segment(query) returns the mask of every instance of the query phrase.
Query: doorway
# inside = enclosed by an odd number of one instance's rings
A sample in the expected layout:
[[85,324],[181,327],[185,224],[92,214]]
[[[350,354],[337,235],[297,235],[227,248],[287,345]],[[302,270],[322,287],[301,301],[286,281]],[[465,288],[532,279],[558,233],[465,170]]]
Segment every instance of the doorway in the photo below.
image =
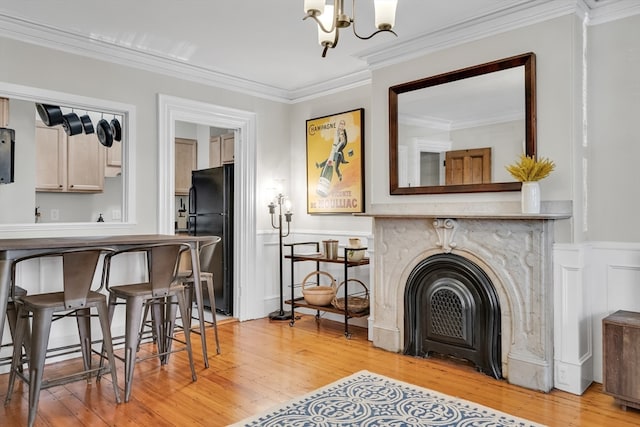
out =
[[159,187],[157,228],[160,234],[173,234],[175,217],[175,200],[173,196],[175,161],[175,121],[181,121],[219,128],[235,129],[235,162],[237,171],[234,186],[234,210],[242,213],[234,223],[234,235],[238,236],[233,250],[234,268],[234,305],[233,312],[240,321],[261,316],[264,313],[251,313],[250,307],[255,306],[248,298],[260,298],[255,292],[240,292],[243,283],[256,283],[255,272],[250,267],[253,263],[240,263],[236,260],[249,260],[256,259],[256,179],[255,175],[256,155],[256,115],[252,112],[243,111],[192,100],[159,94],[158,98],[159,118],[158,122],[159,148],[159,176],[161,180]]

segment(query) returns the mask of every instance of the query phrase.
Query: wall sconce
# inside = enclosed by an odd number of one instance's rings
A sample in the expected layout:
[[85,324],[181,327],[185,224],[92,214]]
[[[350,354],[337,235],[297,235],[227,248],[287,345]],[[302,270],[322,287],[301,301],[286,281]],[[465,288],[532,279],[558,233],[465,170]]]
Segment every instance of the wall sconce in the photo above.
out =
[[322,57],[326,56],[328,48],[336,48],[339,37],[339,29],[348,27],[353,24],[352,30],[355,36],[360,39],[365,40],[369,39],[381,32],[388,32],[398,36],[392,29],[395,23],[395,17],[398,0],[374,0],[375,16],[375,25],[378,30],[368,36],[362,36],[357,33],[355,26],[355,0],[352,0],[352,10],[353,18],[346,15],[344,11],[344,0],[333,0],[333,4],[325,5],[325,0],[304,0],[304,10],[306,14],[303,20],[310,18],[314,20],[318,26],[318,35],[320,45],[324,47]]
[[[279,238],[279,286],[280,304],[279,309],[269,314],[269,318],[272,320],[289,320],[293,317],[291,311],[284,311],[283,304],[283,238],[288,236],[290,232],[290,223],[292,218],[291,203],[281,192],[276,197],[278,212],[277,211],[278,219],[277,225],[275,222],[276,210],[276,203],[272,202],[268,205],[272,228],[278,230]],[[283,233],[283,206],[284,208],[284,216],[287,227],[286,233]]]

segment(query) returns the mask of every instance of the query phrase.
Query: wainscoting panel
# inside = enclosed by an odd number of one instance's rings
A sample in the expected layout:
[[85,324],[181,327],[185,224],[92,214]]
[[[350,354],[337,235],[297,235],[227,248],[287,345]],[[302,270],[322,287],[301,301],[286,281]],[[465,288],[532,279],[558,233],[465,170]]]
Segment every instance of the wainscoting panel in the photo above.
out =
[[592,360],[593,337],[590,319],[589,306],[589,293],[584,280],[584,261],[588,248],[570,245],[554,245],[554,387],[566,391],[579,395],[583,393],[592,381],[593,377]]
[[640,312],[640,243],[591,242],[591,255],[586,265],[591,265],[588,274],[592,305],[592,316],[594,340],[594,381],[602,382],[602,319],[617,310],[626,310]]
[[608,307],[623,307],[628,306],[631,311],[638,311],[640,308],[640,266],[636,265],[621,265],[616,263],[607,265],[607,297]]
[[[264,272],[256,276],[263,278],[264,296],[262,309],[258,316],[258,306],[252,312],[252,318],[263,317],[279,308],[279,253],[277,232],[271,233],[259,234],[258,265],[259,271]],[[322,242],[322,240],[335,239],[339,241],[339,255],[347,245],[349,237],[359,237],[363,245],[368,247],[367,254],[373,262],[373,239],[371,235],[366,233],[354,233],[318,231],[306,231],[297,233],[293,232],[287,237],[283,239],[283,244],[298,242]],[[350,268],[349,277],[358,279],[365,283],[372,293],[373,266]],[[295,284],[300,285],[305,276],[316,269],[314,262],[299,262],[294,265]],[[283,259],[283,284],[284,300],[291,299],[291,262],[287,259]],[[322,264],[320,268],[333,276],[339,284],[343,280],[344,268],[342,264]],[[365,318],[350,319],[350,324],[366,327],[371,323],[371,319]],[[321,312],[321,317],[343,322],[343,317],[330,313]],[[315,310],[296,309],[302,313],[315,315]],[[300,288],[296,286],[293,296],[298,297],[302,295]],[[289,254],[290,248],[285,245],[283,249],[285,255]],[[314,248],[308,246],[303,249],[309,251]],[[291,308],[285,304],[284,308],[287,312]],[[322,244],[320,243],[320,251],[322,251]],[[370,299],[374,299],[371,292]]]
[[576,394],[582,394],[591,381],[602,382],[602,319],[617,310],[640,311],[640,244],[617,242],[588,242],[580,244],[554,244],[554,363],[554,384],[556,388]]

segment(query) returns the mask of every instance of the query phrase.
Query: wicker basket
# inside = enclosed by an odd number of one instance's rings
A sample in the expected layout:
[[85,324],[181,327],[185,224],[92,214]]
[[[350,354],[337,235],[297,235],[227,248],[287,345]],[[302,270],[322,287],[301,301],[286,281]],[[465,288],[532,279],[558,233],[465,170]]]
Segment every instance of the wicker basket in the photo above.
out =
[[[357,279],[348,279],[349,282],[357,282],[364,290],[364,292],[359,292],[358,294],[352,295],[351,294],[347,296],[347,311],[353,313],[361,313],[369,309],[369,292],[367,286],[361,281]],[[331,303],[336,309],[345,310],[345,297],[339,298],[337,297],[339,288],[345,284],[343,280],[336,289],[336,295]]]
[[[325,306],[330,305],[336,294],[336,282],[332,275],[323,271],[313,271],[305,277],[302,283],[302,293],[305,301],[309,304],[319,306]],[[320,285],[318,276],[318,283],[308,280],[314,276],[323,275],[330,279],[330,285]]]

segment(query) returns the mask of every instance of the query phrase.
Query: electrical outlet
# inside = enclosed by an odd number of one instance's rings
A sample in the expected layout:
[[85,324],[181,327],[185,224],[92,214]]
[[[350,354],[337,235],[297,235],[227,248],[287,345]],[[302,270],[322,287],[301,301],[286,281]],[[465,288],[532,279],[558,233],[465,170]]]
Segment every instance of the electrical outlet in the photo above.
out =
[[57,209],[51,209],[50,214],[51,220],[55,221],[59,220],[59,210]]
[[558,382],[562,384],[566,384],[567,382],[567,372],[565,367],[559,367],[558,370]]
[[121,210],[117,209],[113,209],[115,210],[112,210],[112,216],[111,214],[112,220],[121,220]]

